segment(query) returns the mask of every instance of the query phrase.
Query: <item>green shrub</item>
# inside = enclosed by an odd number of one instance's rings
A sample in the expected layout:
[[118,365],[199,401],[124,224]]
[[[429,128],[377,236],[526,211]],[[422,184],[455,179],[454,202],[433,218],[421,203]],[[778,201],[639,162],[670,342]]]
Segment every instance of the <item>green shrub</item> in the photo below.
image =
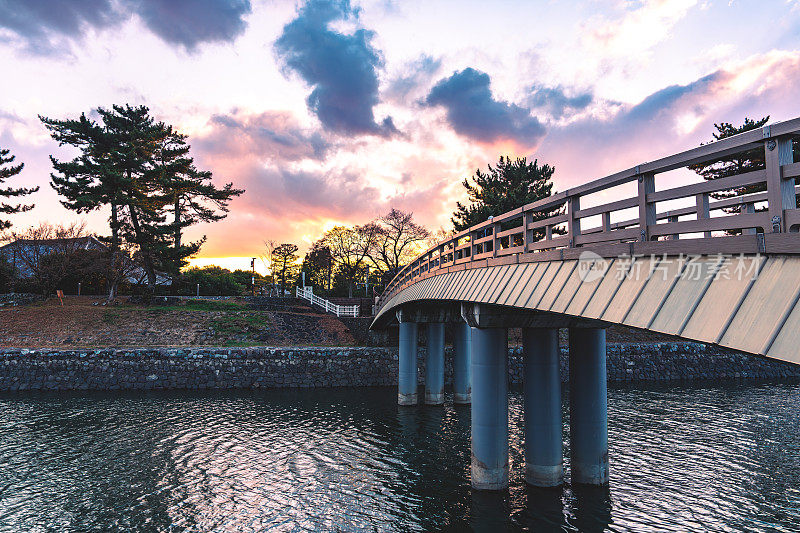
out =
[[238,296],[244,294],[246,287],[237,282],[235,277],[231,271],[217,266],[209,266],[201,268],[191,268],[181,273],[174,286],[176,294],[189,296],[197,294],[197,286],[199,283],[199,294],[202,296]]

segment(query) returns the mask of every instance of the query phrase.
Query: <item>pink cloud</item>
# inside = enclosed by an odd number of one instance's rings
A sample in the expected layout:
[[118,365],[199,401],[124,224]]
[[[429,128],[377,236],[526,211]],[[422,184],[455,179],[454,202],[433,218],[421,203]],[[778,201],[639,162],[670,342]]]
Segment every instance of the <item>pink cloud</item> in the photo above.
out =
[[725,67],[686,85],[674,85],[657,91],[635,105],[614,105],[615,112],[608,118],[589,117],[550,131],[538,152],[542,159],[555,165],[557,184],[561,190],[641,163],[694,147],[711,139],[714,123],[723,121],[741,123],[745,117],[759,118],[770,114],[773,121],[790,119],[800,115],[800,104],[796,97],[796,88],[800,83],[800,52],[782,52],[777,51],[752,57]]

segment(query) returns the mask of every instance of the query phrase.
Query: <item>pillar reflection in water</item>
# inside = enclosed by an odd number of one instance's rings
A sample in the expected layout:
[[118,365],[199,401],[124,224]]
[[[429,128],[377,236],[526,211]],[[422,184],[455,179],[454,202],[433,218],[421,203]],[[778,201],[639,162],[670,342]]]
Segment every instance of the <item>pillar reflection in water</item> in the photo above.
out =
[[507,492],[472,491],[471,497],[470,518],[469,523],[472,530],[477,533],[497,533],[508,530],[510,523],[510,506]]
[[612,505],[609,488],[605,486],[575,485],[572,489],[573,498],[569,506],[571,517],[567,520],[574,528],[583,533],[600,533],[606,531],[612,520]]

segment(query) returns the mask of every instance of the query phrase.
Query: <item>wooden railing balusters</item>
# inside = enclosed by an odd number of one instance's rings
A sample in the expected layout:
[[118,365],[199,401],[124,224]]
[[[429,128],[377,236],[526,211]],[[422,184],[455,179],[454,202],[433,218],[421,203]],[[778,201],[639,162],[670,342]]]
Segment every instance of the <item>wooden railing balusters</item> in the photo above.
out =
[[[781,166],[793,163],[792,140],[789,135],[775,138],[769,138],[764,143],[765,156],[766,160],[768,208],[772,224],[772,232],[782,232],[789,231],[785,224],[785,211],[797,208],[794,181],[783,179]],[[765,125],[765,135],[769,136],[769,130]]]
[[580,196],[569,196],[567,202],[568,224],[568,230],[570,247],[573,247],[577,245],[575,238],[581,234],[581,226],[580,219],[576,217],[576,212],[580,210]]
[[640,241],[646,241],[650,240],[649,227],[656,224],[656,204],[648,201],[647,195],[655,192],[655,181],[653,173],[647,173],[638,175],[638,193],[639,215]]
[[[697,219],[698,221],[703,220],[710,218],[709,201],[709,195],[706,193],[703,193],[696,195],[696,205]],[[703,233],[705,237],[711,237],[711,231],[707,231]]]

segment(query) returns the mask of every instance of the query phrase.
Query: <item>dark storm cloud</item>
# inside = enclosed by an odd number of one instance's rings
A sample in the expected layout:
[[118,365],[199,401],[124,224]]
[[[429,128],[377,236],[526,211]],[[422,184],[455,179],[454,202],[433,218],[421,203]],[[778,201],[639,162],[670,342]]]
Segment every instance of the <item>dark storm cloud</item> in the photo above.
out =
[[548,87],[540,85],[535,85],[531,87],[531,93],[526,103],[532,108],[540,109],[544,111],[554,119],[559,119],[585,109],[593,100],[593,94],[590,92],[579,93],[571,96],[567,95],[562,87]]
[[377,69],[383,65],[379,52],[370,44],[375,33],[361,28],[350,34],[339,33],[329,28],[329,22],[358,18],[348,0],[309,0],[300,10],[296,18],[285,26],[281,35],[275,43],[275,50],[287,69],[298,73],[313,89],[307,100],[307,105],[327,130],[347,134],[370,134],[389,135],[397,131],[390,117],[385,118],[379,125],[376,121],[373,110],[378,101],[378,82]]
[[545,129],[536,117],[532,116],[529,109],[514,104],[496,100],[491,93],[489,75],[471,68],[467,68],[439,81],[432,89],[424,102],[430,106],[440,106],[445,108],[448,122],[457,133],[481,142],[491,142],[508,139],[529,147],[536,146],[545,134]]
[[193,50],[200,44],[206,42],[231,41],[245,30],[246,24],[243,17],[251,12],[250,0],[123,0],[117,3],[107,0],[85,0],[75,1],[53,0],[0,0],[0,29],[5,29],[5,39],[19,41],[27,51],[39,54],[58,54],[69,50],[72,41],[79,41],[88,28],[103,29],[118,23],[134,15],[138,15],[149,29],[166,42],[182,46],[188,50]]

